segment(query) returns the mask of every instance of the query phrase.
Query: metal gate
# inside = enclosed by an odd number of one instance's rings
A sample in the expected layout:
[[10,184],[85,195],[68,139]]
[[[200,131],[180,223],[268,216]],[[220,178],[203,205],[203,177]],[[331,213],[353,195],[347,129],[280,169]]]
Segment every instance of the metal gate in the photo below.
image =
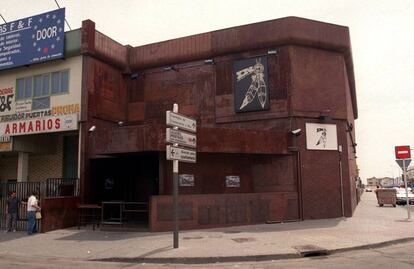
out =
[[[28,182],[19,182],[11,180],[6,183],[0,183],[0,215],[1,213],[0,226],[1,229],[6,229],[6,215],[5,213],[7,200],[11,192],[15,190],[17,198],[21,201],[26,201],[32,192],[33,191],[37,192],[40,203],[42,198],[51,197],[75,197],[79,196],[79,180],[76,178],[49,178],[44,181]],[[27,205],[24,203],[20,203],[19,206],[17,221],[17,230],[27,230]],[[41,221],[37,220],[37,229],[41,231]]]

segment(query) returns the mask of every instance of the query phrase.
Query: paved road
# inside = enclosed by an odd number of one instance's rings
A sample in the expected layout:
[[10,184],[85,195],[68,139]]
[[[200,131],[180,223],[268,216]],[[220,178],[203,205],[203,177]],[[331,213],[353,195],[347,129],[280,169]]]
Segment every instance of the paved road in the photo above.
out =
[[260,262],[235,263],[197,264],[193,265],[173,264],[142,264],[122,263],[100,262],[79,261],[51,258],[43,258],[34,259],[25,257],[7,256],[0,256],[0,268],[29,269],[39,268],[43,269],[60,268],[64,269],[71,268],[98,269],[121,268],[136,269],[140,268],[151,269],[172,268],[176,269],[181,268],[193,268],[202,269],[206,268],[221,269],[227,268],[244,269],[269,269],[280,268],[323,269],[333,268],[337,269],[352,268],[383,269],[387,268],[410,269],[414,268],[414,242],[409,243],[394,245],[383,248],[371,249],[339,253],[327,256],[297,259]]

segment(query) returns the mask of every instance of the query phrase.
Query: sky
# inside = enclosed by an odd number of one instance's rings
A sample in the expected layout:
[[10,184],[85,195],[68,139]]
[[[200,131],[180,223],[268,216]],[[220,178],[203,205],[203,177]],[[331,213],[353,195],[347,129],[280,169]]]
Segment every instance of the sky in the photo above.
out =
[[[291,16],[296,16],[349,27],[350,31],[354,66],[359,117],[355,122],[358,163],[362,180],[371,177],[396,177],[402,172],[395,161],[394,146],[401,145],[410,145],[414,149],[414,99],[412,94],[414,77],[414,0],[257,0],[253,1],[241,0],[101,0],[58,0],[59,5],[66,8],[66,18],[72,29],[80,28],[82,20],[89,19],[95,22],[97,30],[125,45],[137,46],[230,27]],[[1,0],[0,13],[8,22],[57,9],[55,0],[27,0],[11,1]]]

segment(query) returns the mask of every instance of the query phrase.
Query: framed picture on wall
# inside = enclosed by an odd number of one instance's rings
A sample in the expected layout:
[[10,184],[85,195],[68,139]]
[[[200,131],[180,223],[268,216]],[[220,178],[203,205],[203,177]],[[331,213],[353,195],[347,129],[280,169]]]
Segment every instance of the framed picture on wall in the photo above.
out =
[[226,176],[225,181],[226,187],[231,187],[229,188],[236,187],[240,187],[240,177],[238,176],[232,175],[228,175],[230,176]]
[[194,175],[192,174],[180,174],[179,177],[179,186],[183,186],[190,187],[195,186]]
[[233,62],[234,93],[235,112],[244,112],[268,110],[270,107],[270,103],[268,83],[268,74],[267,57],[256,57],[254,58],[244,59]]
[[307,123],[306,123],[306,144],[308,150],[338,150],[337,133],[337,126],[334,124]]

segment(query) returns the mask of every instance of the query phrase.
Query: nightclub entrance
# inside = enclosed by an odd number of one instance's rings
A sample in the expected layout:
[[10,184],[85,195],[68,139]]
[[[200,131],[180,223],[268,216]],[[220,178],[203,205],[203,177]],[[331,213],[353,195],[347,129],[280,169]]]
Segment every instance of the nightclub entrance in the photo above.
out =
[[119,155],[96,159],[92,160],[92,173],[94,176],[94,197],[97,202],[102,204],[102,227],[108,226],[130,228],[137,228],[148,227],[148,222],[149,214],[148,210],[149,200],[152,195],[158,195],[159,191],[159,168],[158,153],[144,153],[146,154],[123,155]]

